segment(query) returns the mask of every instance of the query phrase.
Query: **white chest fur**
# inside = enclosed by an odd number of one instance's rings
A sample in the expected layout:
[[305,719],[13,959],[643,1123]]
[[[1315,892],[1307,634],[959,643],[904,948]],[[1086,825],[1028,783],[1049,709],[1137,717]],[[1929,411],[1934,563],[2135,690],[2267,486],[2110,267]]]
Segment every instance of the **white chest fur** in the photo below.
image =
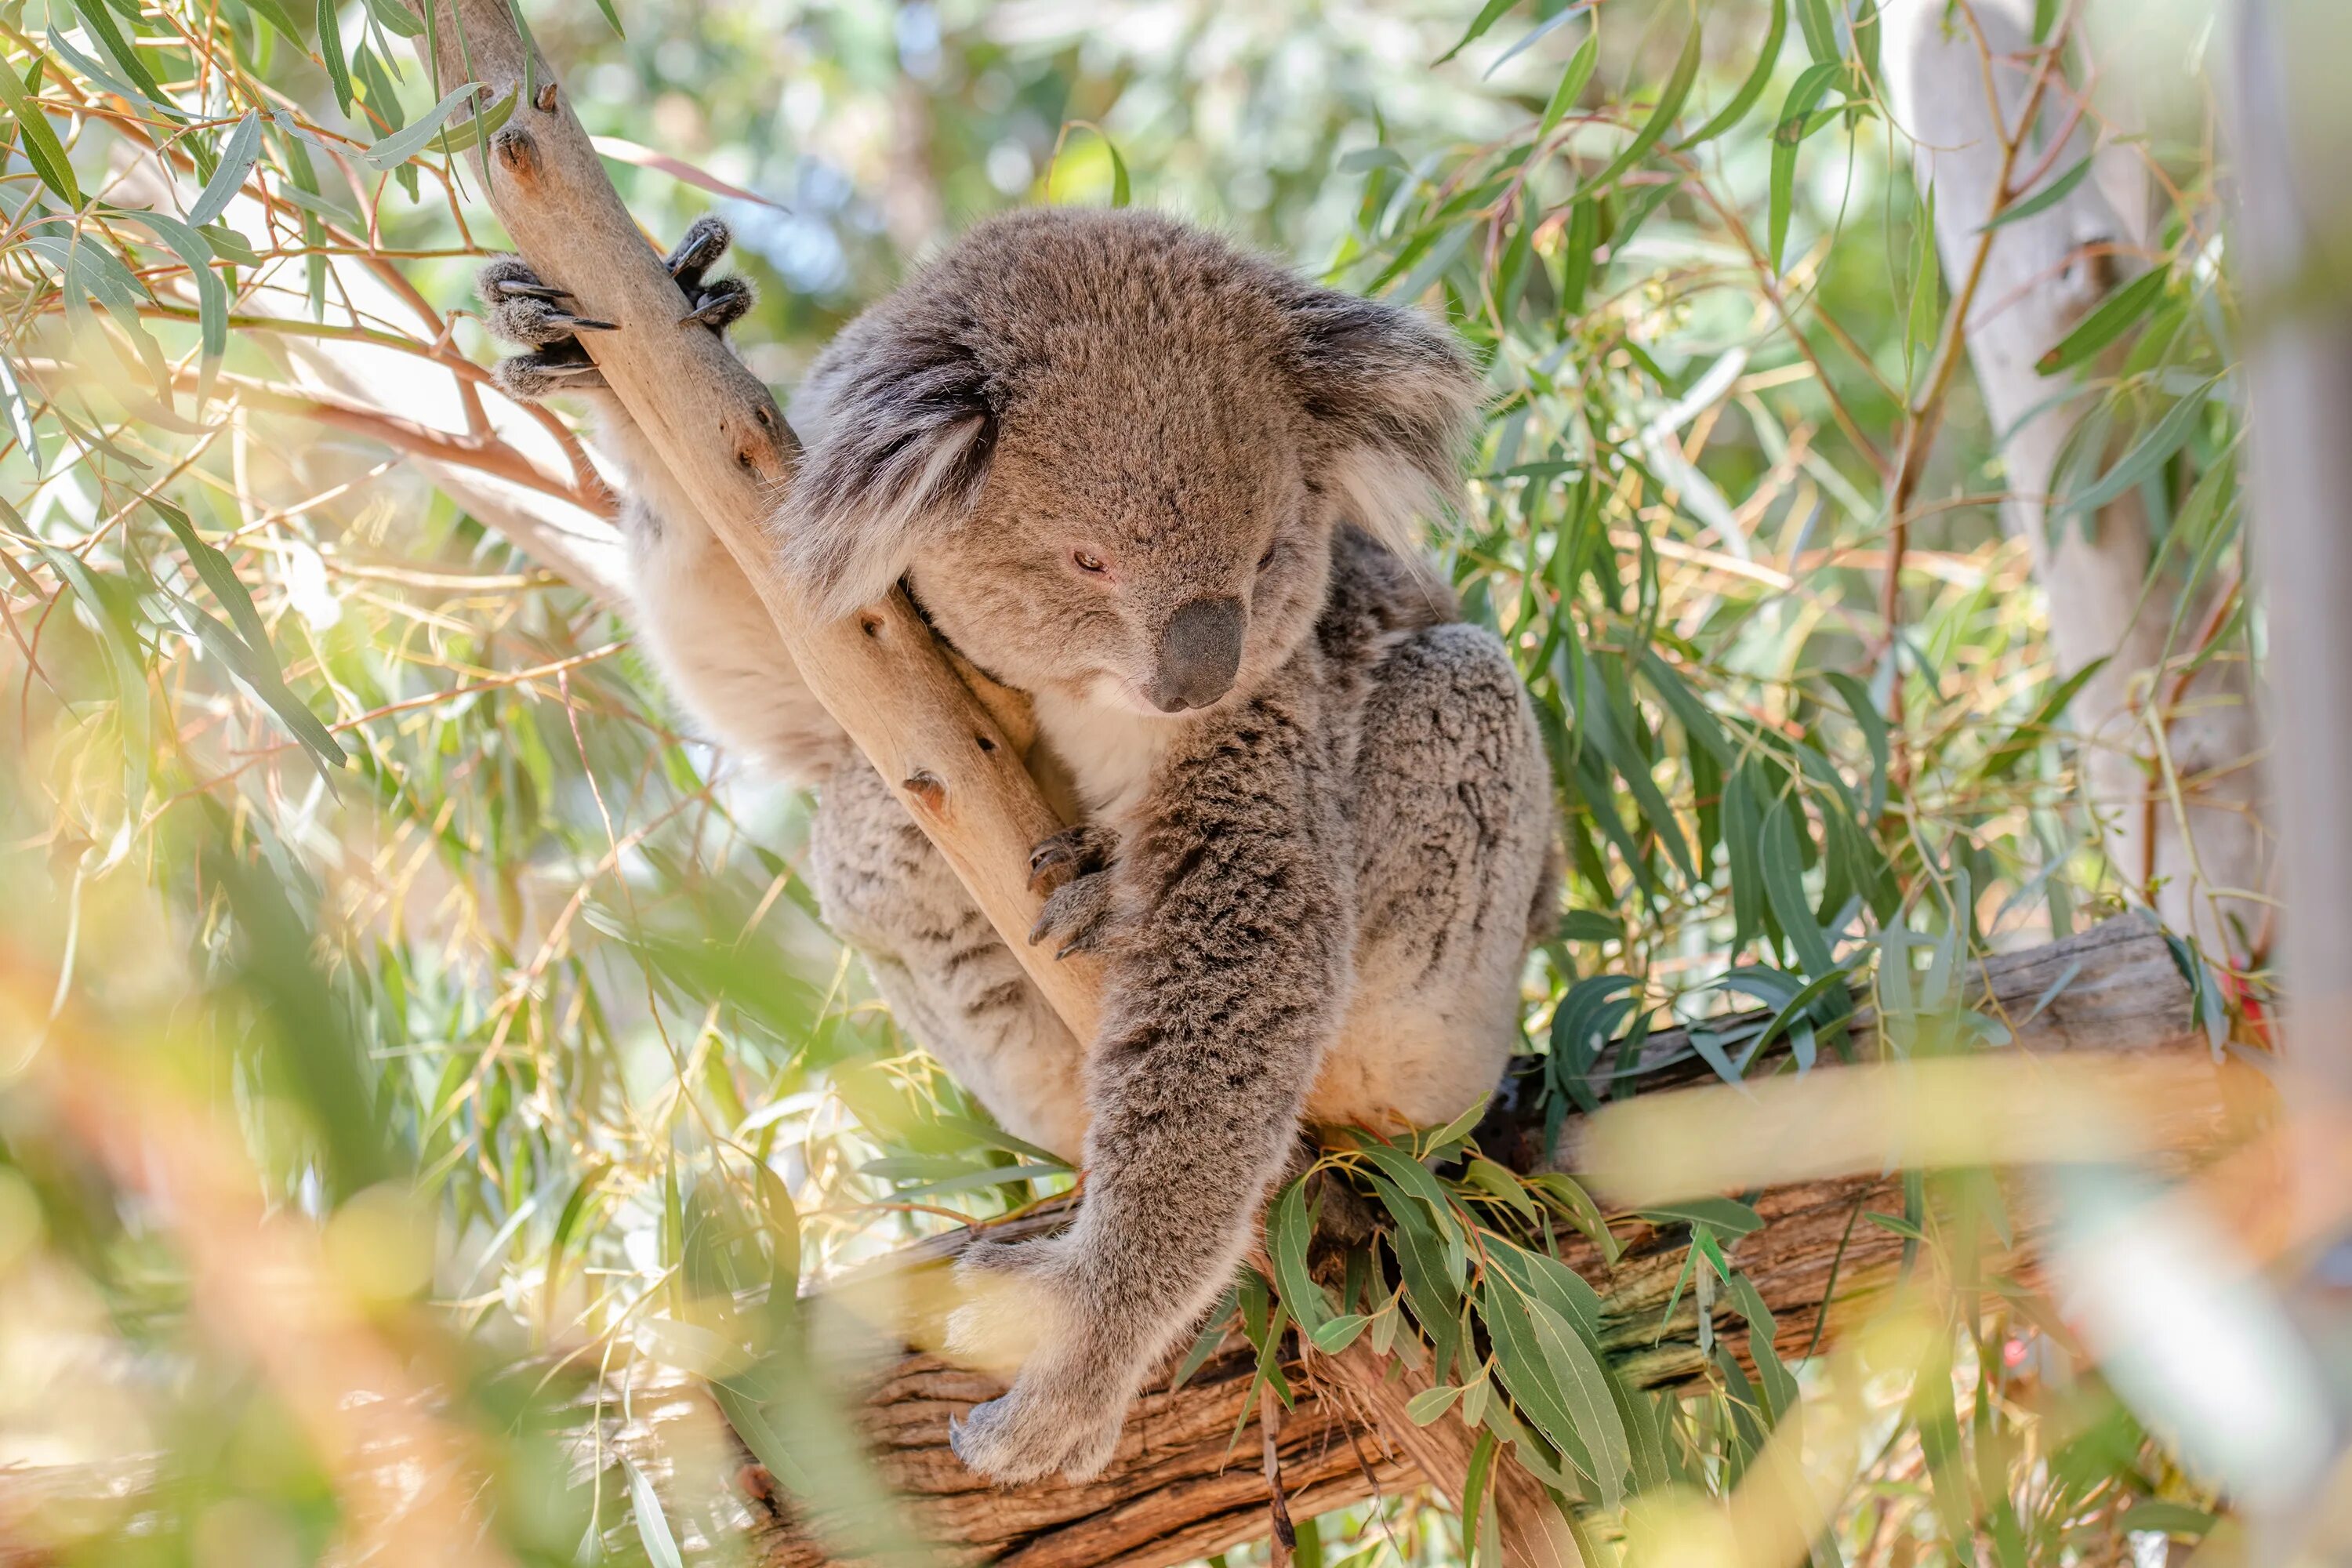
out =
[[1071,775],[1089,817],[1119,817],[1141,799],[1154,769],[1177,731],[1177,723],[1142,714],[1116,702],[1042,693],[1034,700],[1040,735]]

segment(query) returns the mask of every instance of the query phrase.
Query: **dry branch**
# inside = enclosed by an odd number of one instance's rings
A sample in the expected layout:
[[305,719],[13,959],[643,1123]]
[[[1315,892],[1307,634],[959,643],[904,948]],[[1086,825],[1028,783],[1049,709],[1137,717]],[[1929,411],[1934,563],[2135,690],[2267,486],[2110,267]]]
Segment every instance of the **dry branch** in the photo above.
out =
[[[1013,1561],[1034,1568],[1081,1568],[1102,1563],[1155,1568],[1266,1533],[1265,1488],[1248,1431],[1227,1466],[1219,1463],[1240,1414],[1247,1366],[1232,1352],[1176,1394],[1158,1393],[1138,1409],[1110,1469],[1097,1482],[985,1489],[947,1448],[947,1421],[999,1391],[994,1381],[911,1350],[885,1372],[867,1396],[866,1415],[884,1477],[907,1500],[908,1521],[964,1562]],[[1990,959],[1973,976],[1979,1005],[2011,1024],[2020,1051],[2132,1054],[2202,1048],[2189,987],[2154,923],[2132,915],[2056,943]],[[1867,1211],[1902,1212],[1901,1182],[1870,1177],[1778,1187],[1753,1200],[1766,1226],[1739,1242],[1732,1256],[1776,1315],[1776,1347],[1789,1359],[1807,1354],[1842,1321],[1868,1310],[1901,1260],[1902,1238],[1859,1217]],[[1375,1356],[1360,1342],[1345,1354],[1292,1365],[1292,1384],[1309,1390],[1282,1426],[1283,1474],[1308,1494],[1291,1502],[1297,1517],[1370,1497],[1374,1487],[1409,1486],[1428,1469],[1458,1476],[1469,1435],[1454,1415],[1422,1428],[1402,1418],[1403,1402],[1427,1381]],[[1626,1247],[1614,1268],[1579,1237],[1566,1240],[1561,1256],[1597,1288],[1605,1304],[1603,1346],[1634,1384],[1650,1388],[1686,1384],[1701,1373],[1696,1300],[1686,1289],[1673,1316],[1660,1321],[1684,1265],[1685,1237],[1636,1225],[1619,1228]],[[1654,1035],[1643,1047],[1645,1090],[1708,1077],[1680,1029]],[[1528,1154],[1538,1121],[1531,1105],[1505,1110],[1480,1131],[1483,1148]],[[806,1537],[782,1527],[766,1542],[764,1560],[777,1568],[815,1568],[824,1556]],[[950,1258],[961,1236],[943,1238],[891,1260],[894,1270],[919,1269]],[[1543,1520],[1546,1510],[1528,1497],[1506,1506],[1506,1534]],[[1523,1539],[1516,1542],[1518,1562],[1575,1561]],[[2040,1230],[2040,1215],[2020,1208],[2019,1264]],[[1354,1464],[1349,1435],[1370,1463]]]

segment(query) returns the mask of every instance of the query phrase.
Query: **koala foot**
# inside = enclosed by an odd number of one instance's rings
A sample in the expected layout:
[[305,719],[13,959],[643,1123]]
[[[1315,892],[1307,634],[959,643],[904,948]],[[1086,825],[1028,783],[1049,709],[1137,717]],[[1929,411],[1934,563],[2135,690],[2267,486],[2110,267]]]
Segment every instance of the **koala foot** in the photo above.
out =
[[1004,1327],[1014,1313],[1049,1321],[1046,1342],[1031,1356],[1007,1394],[977,1405],[966,1416],[950,1422],[950,1447],[967,1467],[1000,1483],[1029,1482],[1057,1472],[1067,1481],[1086,1481],[1100,1474],[1116,1451],[1132,1394],[1120,1381],[1127,1369],[1114,1350],[1088,1344],[1083,1330],[1090,1316],[1087,1304],[1078,1299],[1069,1237],[1010,1245],[980,1244],[968,1251],[957,1266],[960,1278],[981,1291],[984,1305],[961,1309],[950,1321],[950,1346],[967,1347],[973,1336]]
[[1087,824],[1066,829],[1042,841],[1031,854],[1029,884],[1032,890],[1046,893],[1045,907],[1027,938],[1033,946],[1051,939],[1059,942],[1056,958],[1098,948],[1112,931],[1111,868],[1118,842],[1117,832],[1099,825]]
[[[498,386],[519,402],[536,403],[558,393],[601,390],[606,383],[579,339],[583,331],[616,330],[616,323],[583,317],[565,308],[573,296],[540,279],[520,257],[509,255],[491,258],[478,274],[477,289],[486,307],[485,322],[496,336],[534,351],[499,361],[492,374]],[[707,216],[696,222],[665,262],[688,300],[689,309],[679,323],[696,322],[720,333],[750,310],[756,296],[750,283],[739,278],[711,279],[706,276],[730,242],[723,221]]]

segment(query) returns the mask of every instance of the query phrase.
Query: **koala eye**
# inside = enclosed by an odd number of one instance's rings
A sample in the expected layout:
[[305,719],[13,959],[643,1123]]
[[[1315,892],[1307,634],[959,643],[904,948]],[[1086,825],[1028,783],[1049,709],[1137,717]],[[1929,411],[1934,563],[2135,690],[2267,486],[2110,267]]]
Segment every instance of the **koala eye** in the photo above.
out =
[[1257,562],[1257,570],[1263,572],[1271,566],[1277,552],[1277,546],[1270,543]]
[[1074,550],[1070,558],[1072,563],[1080,572],[1092,575],[1100,575],[1107,572],[1107,565],[1100,558],[1084,550]]

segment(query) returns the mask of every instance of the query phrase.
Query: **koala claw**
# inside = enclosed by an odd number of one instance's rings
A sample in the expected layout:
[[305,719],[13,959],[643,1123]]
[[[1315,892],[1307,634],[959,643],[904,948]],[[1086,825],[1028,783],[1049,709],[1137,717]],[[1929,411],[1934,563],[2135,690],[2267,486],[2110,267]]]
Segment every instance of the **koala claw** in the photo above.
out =
[[[582,332],[620,330],[617,323],[574,313],[572,293],[542,281],[520,256],[495,257],[480,269],[476,289],[486,305],[485,322],[496,336],[535,351],[501,361],[492,372],[497,385],[519,401],[536,402],[559,393],[603,388],[604,379],[578,338]],[[740,279],[707,279],[706,274],[726,250],[730,237],[723,221],[708,216],[696,222],[665,264],[688,298],[689,309],[679,323],[696,322],[720,333],[750,310],[756,298],[751,284]]]
[[1083,1482],[1098,1477],[1115,1453],[1123,1425],[1123,1411],[1113,1402],[1107,1417],[1105,1402],[1093,1392],[1074,1387],[1063,1393],[1031,1392],[1026,1376],[1011,1393],[973,1407],[966,1417],[951,1419],[949,1438],[951,1450],[968,1468],[1003,1484],[1034,1481],[1058,1471],[1067,1482]]
[[1077,952],[1093,951],[1101,946],[1110,934],[1112,911],[1111,878],[1107,870],[1078,875],[1049,895],[1027,938],[1033,947],[1051,938],[1063,942],[1055,955],[1058,960]]
[[1127,1401],[1105,1379],[1116,1359],[1086,1353],[1085,1342],[1067,1337],[1083,1331],[1084,1316],[1069,1299],[1078,1257],[1067,1235],[1011,1245],[982,1242],[966,1250],[957,1274],[970,1285],[993,1279],[997,1288],[957,1312],[950,1321],[950,1345],[973,1352],[992,1337],[1044,1331],[1045,1341],[1029,1356],[1009,1393],[973,1407],[967,1416],[950,1423],[950,1447],[968,1467],[1002,1483],[1029,1482],[1057,1471],[1073,1482],[1093,1479],[1108,1463],[1123,1428]]
[[1112,861],[1118,844],[1117,834],[1097,825],[1083,824],[1051,835],[1034,847],[1030,857],[1028,886],[1033,892],[1051,893],[1074,878],[1105,870]]
[[666,259],[667,268],[689,294],[700,284],[702,274],[719,260],[731,242],[731,233],[724,221],[714,216],[707,215],[696,220]]

